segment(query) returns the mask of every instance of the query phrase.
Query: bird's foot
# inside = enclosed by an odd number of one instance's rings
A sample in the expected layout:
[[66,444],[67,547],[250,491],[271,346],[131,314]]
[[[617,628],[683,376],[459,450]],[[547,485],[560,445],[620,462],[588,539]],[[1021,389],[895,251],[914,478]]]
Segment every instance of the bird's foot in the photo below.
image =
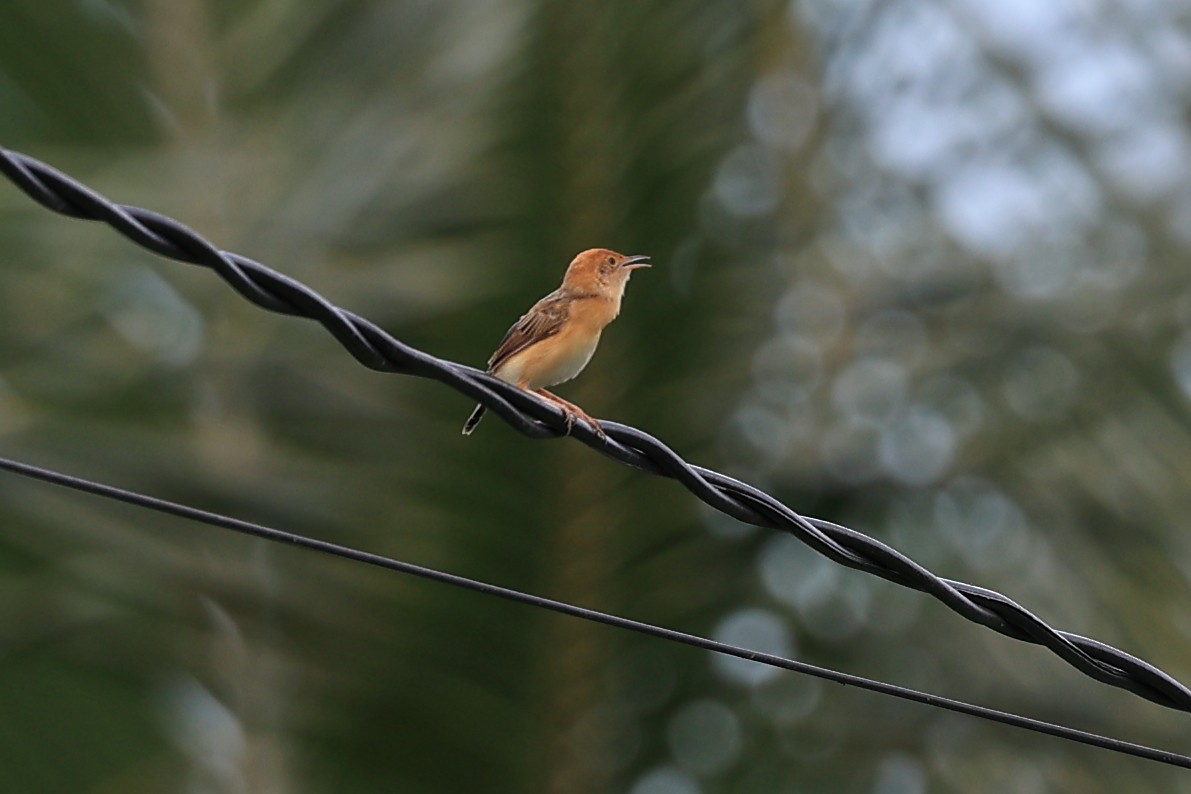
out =
[[561,408],[564,414],[567,435],[571,434],[575,419],[581,420],[588,424],[601,440],[607,441],[607,435],[599,421],[587,413],[580,407],[543,389],[538,389],[534,392]]

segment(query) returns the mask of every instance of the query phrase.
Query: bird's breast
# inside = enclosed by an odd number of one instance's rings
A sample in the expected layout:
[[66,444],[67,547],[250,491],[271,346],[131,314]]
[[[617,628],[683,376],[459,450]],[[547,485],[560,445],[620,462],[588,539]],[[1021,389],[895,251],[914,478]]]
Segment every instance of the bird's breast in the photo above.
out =
[[550,386],[570,380],[578,375],[590,361],[597,347],[601,335],[597,332],[583,336],[576,334],[569,340],[559,340],[566,343],[555,347],[552,355],[543,358],[541,370],[535,380],[540,381],[531,385],[534,388]]
[[577,376],[592,358],[599,341],[599,332],[588,334],[575,333],[579,329],[566,329],[558,334],[530,347],[510,360],[508,367],[503,367],[498,376],[513,382],[521,382],[528,388],[533,389],[551,386],[567,381]]
[[513,355],[491,374],[523,388],[534,389],[556,385],[576,377],[590,361],[598,345],[603,328],[614,319],[619,308],[616,301],[595,297],[577,300],[571,307],[564,325],[556,334],[549,336]]
[[597,348],[604,323],[575,321],[580,318],[572,317],[559,332],[532,345],[512,356],[492,374],[506,381],[530,389],[549,387],[569,380],[577,376],[589,362]]

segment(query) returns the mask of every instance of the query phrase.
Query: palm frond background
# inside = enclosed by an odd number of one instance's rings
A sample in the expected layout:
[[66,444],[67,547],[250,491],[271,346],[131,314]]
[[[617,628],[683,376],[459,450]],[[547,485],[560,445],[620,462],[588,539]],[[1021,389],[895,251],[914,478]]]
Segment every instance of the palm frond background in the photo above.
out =
[[[1117,645],[1191,681],[1190,550],[1184,533],[1191,454],[1191,298],[1184,265],[1191,237],[1190,22],[1179,3],[769,2],[287,2],[9,0],[0,37],[0,141],[54,164],[114,199],[176,216],[219,244],[292,275],[420,348],[478,365],[514,317],[554,286],[569,256],[592,245],[653,254],[587,372],[563,393],[595,413],[648,428],[687,457],[772,490],[795,508],[881,537],[940,574],[1005,592],[1056,626]],[[5,477],[0,480],[0,763],[12,791],[40,792],[705,792],[1174,791],[1185,782],[1168,769],[695,652]],[[253,309],[209,273],[158,260],[99,227],[53,216],[0,186],[0,444],[3,454],[504,585],[866,675],[1186,752],[1186,717],[1083,679],[1048,654],[969,625],[925,597],[835,566],[792,541],[708,514],[674,484],[625,470],[570,442],[530,443],[491,419],[469,440],[458,435],[470,404],[434,384],[364,371],[315,326]]]

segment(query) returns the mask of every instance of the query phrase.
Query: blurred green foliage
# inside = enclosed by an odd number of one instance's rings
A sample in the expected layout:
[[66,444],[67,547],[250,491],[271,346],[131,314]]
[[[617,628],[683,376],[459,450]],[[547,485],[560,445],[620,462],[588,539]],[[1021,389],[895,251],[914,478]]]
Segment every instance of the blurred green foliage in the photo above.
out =
[[[1190,553],[1182,528],[1191,458],[1191,298],[1181,268],[1191,236],[1186,105],[1191,76],[1191,28],[1174,4],[1052,4],[751,2],[549,3],[326,0],[320,3],[8,0],[0,35],[0,141],[67,171],[113,199],[173,215],[224,247],[264,262],[435,355],[481,364],[511,321],[556,284],[573,253],[594,245],[653,255],[584,375],[561,391],[594,414],[646,427],[687,457],[769,488],[794,507],[881,537],[942,575],[1003,591],[1056,626],[1118,645],[1191,682]],[[0,490],[0,762],[6,790],[25,792],[632,792],[1172,791],[1186,782],[1165,768],[755,667],[5,477]],[[364,370],[315,325],[255,310],[210,273],[157,259],[103,228],[51,215],[0,184],[0,453],[429,566],[866,675],[1186,752],[1186,718],[1082,678],[1049,654],[967,624],[925,597],[835,566],[792,541],[708,514],[675,485],[620,468],[572,442],[530,443],[492,419],[466,440],[458,432],[471,404],[436,384]]]

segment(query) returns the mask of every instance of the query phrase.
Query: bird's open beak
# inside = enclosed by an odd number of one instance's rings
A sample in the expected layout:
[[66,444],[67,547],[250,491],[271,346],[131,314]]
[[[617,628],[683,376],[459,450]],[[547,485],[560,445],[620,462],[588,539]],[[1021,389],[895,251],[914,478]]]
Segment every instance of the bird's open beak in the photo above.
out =
[[647,255],[634,255],[626,258],[621,264],[621,268],[628,270],[651,267],[649,263],[650,257]]

